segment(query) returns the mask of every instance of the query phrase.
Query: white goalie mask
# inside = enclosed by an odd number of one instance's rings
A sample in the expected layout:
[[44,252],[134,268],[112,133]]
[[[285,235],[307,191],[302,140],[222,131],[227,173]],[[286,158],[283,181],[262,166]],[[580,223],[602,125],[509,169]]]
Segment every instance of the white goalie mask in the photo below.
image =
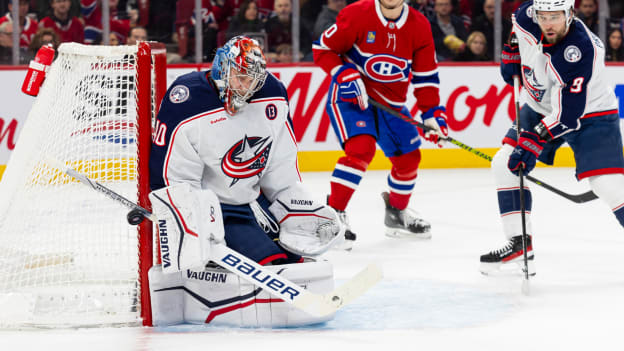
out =
[[537,23],[537,11],[546,11],[550,12],[559,11],[564,11],[565,16],[566,20],[566,30],[570,25],[574,17],[574,0],[534,0],[533,5],[533,17],[535,22]]
[[257,41],[243,36],[238,36],[229,40],[223,47],[218,49],[215,56],[211,70],[211,76],[215,83],[219,91],[219,97],[224,104],[226,112],[231,115],[235,114],[243,108],[254,94],[261,89],[264,84],[267,75],[266,68],[266,59]]

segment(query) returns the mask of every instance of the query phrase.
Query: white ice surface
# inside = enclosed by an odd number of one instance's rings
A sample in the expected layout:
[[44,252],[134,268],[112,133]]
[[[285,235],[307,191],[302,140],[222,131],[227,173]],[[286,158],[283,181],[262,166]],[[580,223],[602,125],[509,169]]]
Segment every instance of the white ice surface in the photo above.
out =
[[[117,328],[68,330],[0,331],[0,350],[103,350],[112,351],[135,350],[346,350],[462,350],[624,350],[624,278],[624,232],[607,206],[599,200],[579,206],[533,184],[533,207],[534,247],[537,275],[530,281],[531,295],[521,295],[521,276],[485,277],[478,272],[480,255],[505,243],[500,227],[496,194],[490,172],[486,169],[451,170],[421,170],[411,204],[433,225],[433,238],[427,241],[408,241],[388,238],[383,235],[383,204],[379,193],[386,189],[386,172],[372,170],[366,174],[348,209],[353,231],[359,234],[353,252],[333,251],[325,256],[333,262],[338,284],[353,275],[371,261],[382,263],[385,279],[365,295],[339,311],[334,322],[302,329],[231,329],[191,326],[162,329],[148,328]],[[538,168],[531,175],[570,193],[580,193],[589,189],[586,182],[576,183],[572,169],[554,169]],[[329,189],[329,173],[304,173],[304,180],[322,200]]]

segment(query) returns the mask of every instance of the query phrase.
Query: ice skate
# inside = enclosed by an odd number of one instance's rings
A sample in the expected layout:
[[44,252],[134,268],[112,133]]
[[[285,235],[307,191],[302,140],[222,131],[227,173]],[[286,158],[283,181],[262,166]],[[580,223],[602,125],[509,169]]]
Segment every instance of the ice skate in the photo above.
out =
[[384,223],[386,236],[397,238],[406,238],[427,239],[431,238],[431,225],[427,221],[423,220],[417,212],[408,208],[402,210],[392,207],[389,203],[389,196],[388,192],[383,192],[382,195],[386,206]]
[[337,246],[338,249],[342,249],[347,251],[351,251],[353,246],[356,239],[356,234],[351,231],[349,223],[348,218],[345,211],[336,210],[337,213],[340,220],[345,227],[345,239],[342,245]]
[[[506,245],[499,249],[490,252],[480,257],[480,270],[483,275],[493,275],[518,272],[523,273],[524,265],[524,257],[522,240],[522,236],[518,235],[511,238]],[[532,238],[529,234],[527,245],[527,254],[529,275],[532,276],[536,275],[534,264],[534,256],[532,248]]]

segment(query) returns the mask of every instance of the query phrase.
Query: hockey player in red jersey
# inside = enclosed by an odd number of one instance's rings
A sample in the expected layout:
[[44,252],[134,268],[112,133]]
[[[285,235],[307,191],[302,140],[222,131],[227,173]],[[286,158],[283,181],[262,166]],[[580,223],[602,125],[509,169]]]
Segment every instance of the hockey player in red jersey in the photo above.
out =
[[[388,178],[389,191],[381,193],[386,205],[385,221],[386,235],[391,237],[414,238],[430,238],[430,224],[407,206],[414,187],[421,155],[419,148],[421,141],[417,127],[367,103],[369,98],[408,115],[409,111],[405,106],[409,85],[413,84],[418,109],[424,122],[432,131],[425,134],[425,139],[442,146],[442,137],[448,135],[444,106],[440,106],[438,88],[439,82],[434,43],[429,22],[422,14],[406,5],[403,0],[361,0],[346,7],[340,12],[334,25],[327,29],[313,45],[314,61],[332,76],[326,108],[337,136],[346,154],[338,160],[331,178],[331,193],[328,198],[328,204],[339,212],[343,221],[347,222],[345,211],[350,199],[374,156],[377,143],[392,163],[392,168]],[[349,229],[346,234],[347,242],[353,243],[355,235]]]

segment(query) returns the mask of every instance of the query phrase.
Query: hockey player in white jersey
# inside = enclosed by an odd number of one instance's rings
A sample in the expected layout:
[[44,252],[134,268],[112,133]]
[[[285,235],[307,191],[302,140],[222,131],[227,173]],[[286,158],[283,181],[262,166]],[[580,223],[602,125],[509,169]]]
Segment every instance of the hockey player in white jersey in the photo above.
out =
[[[150,162],[151,202],[159,223],[162,264],[149,272],[155,323],[159,325],[182,323],[217,323],[241,326],[292,326],[323,321],[295,309],[215,265],[204,267],[202,257],[193,254],[197,245],[206,250],[202,235],[210,235],[208,242],[224,243],[230,248],[292,280],[298,281],[311,291],[328,292],[333,288],[332,268],[329,263],[307,259],[318,255],[344,239],[344,230],[334,210],[312,198],[302,185],[297,163],[297,148],[289,112],[288,98],[285,87],[276,77],[266,71],[265,58],[256,41],[245,37],[235,37],[218,49],[211,70],[186,74],[172,84],[163,100],[155,126]],[[253,279],[267,279],[254,274]]]
[[[624,226],[624,162],[617,101],[612,87],[606,85],[604,59],[605,50],[603,43],[579,19],[575,18],[573,10],[574,0],[536,0],[524,2],[513,15],[513,35],[517,37],[504,47],[502,55],[501,72],[506,82],[512,84],[514,75],[522,76],[522,83],[528,97],[519,114],[521,130],[519,141],[515,129],[511,128],[503,140],[503,146],[493,158],[492,167],[496,179],[499,207],[505,235],[509,241],[504,247],[481,256],[481,271],[487,274],[507,263],[521,261],[524,255],[522,241],[520,194],[518,175],[519,166],[524,169],[525,174],[531,171],[538,160],[547,164],[552,164],[557,149],[566,141],[574,152],[576,163],[576,176],[578,180],[587,178],[593,191],[609,205],[618,221]],[[531,193],[525,182],[526,231],[528,235],[527,250],[530,274],[535,274],[532,241],[531,211],[532,203]]]

